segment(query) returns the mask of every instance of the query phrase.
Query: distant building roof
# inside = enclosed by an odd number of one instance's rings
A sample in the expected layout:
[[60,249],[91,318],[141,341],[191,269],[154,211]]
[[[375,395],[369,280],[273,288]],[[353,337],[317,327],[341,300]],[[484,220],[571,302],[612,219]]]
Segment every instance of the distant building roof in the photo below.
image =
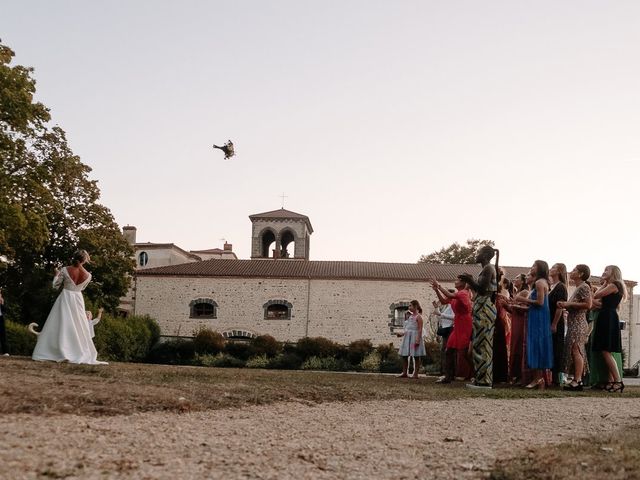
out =
[[226,250],[218,248],[212,248],[214,249],[200,250],[191,250],[191,253],[198,255],[202,254],[203,255],[223,255],[237,259],[237,257],[235,253],[231,250]]
[[[286,278],[341,279],[392,280],[426,280],[431,278],[442,281],[452,281],[462,273],[478,274],[481,268],[477,265],[449,265],[418,263],[397,263],[333,261],[276,260],[272,259],[232,260],[215,259],[191,263],[152,268],[137,272],[140,276],[173,276]],[[530,267],[504,267],[510,277],[527,272]]]
[[201,260],[201,258],[195,254],[184,250],[176,245],[172,243],[155,243],[147,242],[145,243],[135,243],[134,246],[136,250],[141,250],[148,249],[146,250],[161,249],[172,249],[176,250],[180,252],[187,257],[191,258],[195,260]]
[[252,220],[257,219],[286,219],[303,220],[306,224],[311,233],[313,233],[313,229],[308,216],[304,215],[281,208],[281,209],[251,215],[248,217]]

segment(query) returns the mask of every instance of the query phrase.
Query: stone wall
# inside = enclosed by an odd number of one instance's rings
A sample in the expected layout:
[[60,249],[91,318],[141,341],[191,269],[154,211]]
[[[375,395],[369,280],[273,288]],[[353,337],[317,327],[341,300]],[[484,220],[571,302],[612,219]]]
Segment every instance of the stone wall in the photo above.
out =
[[[415,281],[336,280],[299,279],[159,277],[139,276],[136,281],[135,313],[148,314],[159,321],[163,335],[191,336],[201,326],[221,332],[240,330],[261,334],[269,334],[282,341],[296,341],[305,336],[321,336],[346,344],[359,339],[370,339],[375,344],[392,342],[397,345],[399,341],[392,333],[391,323],[393,314],[392,305],[416,299],[423,305],[425,322],[431,322],[431,331],[435,330],[435,318],[429,315],[432,310],[431,302],[437,298],[428,283]],[[626,366],[632,365],[640,359],[640,321],[638,317],[638,295],[634,301],[629,300],[620,307],[620,319],[626,321],[627,328],[622,332],[623,347],[626,353]],[[214,300],[217,305],[216,319],[190,318],[190,302],[201,298]],[[273,300],[283,300],[291,304],[291,319],[265,319],[264,305]],[[452,284],[442,283],[446,288],[453,288]]]
[[[342,343],[348,343],[357,339],[370,338],[374,344],[398,342],[389,325],[392,304],[417,298],[423,305],[427,321],[435,295],[426,282],[410,282],[354,280],[262,279],[167,277],[139,276],[136,281],[135,314],[147,314],[158,320],[163,335],[191,336],[199,327],[204,326],[220,332],[239,329],[260,334],[269,334],[282,341],[296,341],[305,336],[323,336]],[[189,318],[191,301],[203,298],[210,299],[216,302],[218,307],[215,319],[201,319]],[[271,300],[284,300],[292,304],[291,319],[265,319],[264,305]]]

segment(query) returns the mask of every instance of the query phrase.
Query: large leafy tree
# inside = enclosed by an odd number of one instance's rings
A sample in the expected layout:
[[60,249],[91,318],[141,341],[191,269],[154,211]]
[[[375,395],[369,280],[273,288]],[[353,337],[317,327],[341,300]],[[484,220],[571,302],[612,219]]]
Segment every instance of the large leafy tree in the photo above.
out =
[[67,142],[65,132],[59,127],[50,125],[50,112],[42,103],[34,101],[35,85],[33,69],[11,64],[14,54],[10,48],[0,43],[0,285],[4,286],[9,314],[15,319],[25,322],[43,320],[55,294],[50,287],[51,273],[56,266],[67,263],[76,248],[86,248],[91,255],[93,263],[90,267],[96,284],[86,291],[90,301],[112,310],[117,306],[119,298],[127,292],[129,275],[133,272],[132,250],[122,235],[109,209],[99,203],[100,194],[96,181],[89,178],[90,168],[74,155]]
[[422,255],[419,260],[420,263],[455,264],[474,264],[477,252],[481,247],[486,245],[493,246],[495,245],[494,241],[490,240],[468,239],[465,246],[456,242],[435,252],[426,255]]

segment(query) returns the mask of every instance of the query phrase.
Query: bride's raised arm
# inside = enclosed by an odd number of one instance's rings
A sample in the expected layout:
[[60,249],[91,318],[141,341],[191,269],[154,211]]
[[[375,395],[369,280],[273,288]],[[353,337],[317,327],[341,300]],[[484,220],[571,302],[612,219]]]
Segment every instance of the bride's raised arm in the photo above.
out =
[[63,281],[63,273],[62,269],[59,269],[57,267],[54,273],[53,283],[53,287],[57,289],[58,288],[62,285]]

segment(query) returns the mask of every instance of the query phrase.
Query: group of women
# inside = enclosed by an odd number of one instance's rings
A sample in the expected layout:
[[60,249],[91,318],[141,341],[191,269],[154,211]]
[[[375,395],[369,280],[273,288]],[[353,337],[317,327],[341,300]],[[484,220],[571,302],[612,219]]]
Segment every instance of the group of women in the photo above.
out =
[[[586,385],[611,392],[623,392],[624,386],[621,376],[621,330],[617,310],[622,300],[626,298],[626,290],[620,269],[614,265],[605,267],[599,287],[589,284],[591,273],[587,265],[579,264],[568,274],[564,264],[558,263],[549,268],[547,262],[536,259],[527,275],[522,274],[509,281],[503,271],[490,264],[492,258],[500,253],[488,245],[480,249],[476,261],[482,265],[482,271],[476,279],[466,273],[457,277],[454,291],[447,290],[436,281],[430,282],[441,303],[450,305],[454,315],[452,332],[446,340],[443,370],[444,375],[437,383],[448,383],[459,377],[475,379],[468,386],[474,388],[490,388],[499,383],[521,385],[531,389],[557,385],[568,391],[581,391]],[[573,288],[569,298],[569,281]]]

